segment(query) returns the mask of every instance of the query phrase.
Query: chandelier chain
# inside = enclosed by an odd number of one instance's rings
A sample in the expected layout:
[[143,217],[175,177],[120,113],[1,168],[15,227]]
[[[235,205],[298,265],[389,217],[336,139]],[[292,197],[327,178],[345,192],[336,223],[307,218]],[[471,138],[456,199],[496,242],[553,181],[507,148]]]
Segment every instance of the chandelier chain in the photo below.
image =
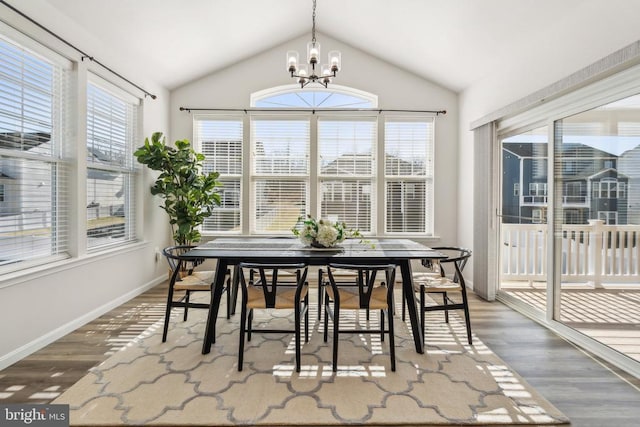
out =
[[312,21],[312,41],[315,45],[316,41],[316,0],[313,0],[313,4]]

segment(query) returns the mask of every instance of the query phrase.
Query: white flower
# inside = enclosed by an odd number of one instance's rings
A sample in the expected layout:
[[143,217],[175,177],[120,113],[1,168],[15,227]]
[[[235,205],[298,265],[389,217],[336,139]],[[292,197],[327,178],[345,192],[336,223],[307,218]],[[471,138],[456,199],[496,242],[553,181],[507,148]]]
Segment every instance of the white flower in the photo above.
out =
[[320,224],[318,230],[316,239],[322,246],[329,247],[333,246],[337,241],[338,235],[338,231],[332,225]]
[[316,232],[312,225],[305,225],[301,231],[300,230],[299,236],[300,240],[306,245],[310,245],[313,240],[314,240],[316,236]]

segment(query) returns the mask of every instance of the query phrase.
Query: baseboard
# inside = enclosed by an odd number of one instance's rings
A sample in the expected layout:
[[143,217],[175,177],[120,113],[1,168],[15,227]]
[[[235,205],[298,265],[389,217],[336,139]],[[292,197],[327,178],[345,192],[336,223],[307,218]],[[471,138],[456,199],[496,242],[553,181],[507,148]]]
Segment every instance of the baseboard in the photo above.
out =
[[166,276],[161,276],[105,304],[66,324],[59,327],[36,339],[0,357],[0,370],[4,369],[17,362],[38,350],[57,340],[80,327],[150,289],[156,286],[166,280]]

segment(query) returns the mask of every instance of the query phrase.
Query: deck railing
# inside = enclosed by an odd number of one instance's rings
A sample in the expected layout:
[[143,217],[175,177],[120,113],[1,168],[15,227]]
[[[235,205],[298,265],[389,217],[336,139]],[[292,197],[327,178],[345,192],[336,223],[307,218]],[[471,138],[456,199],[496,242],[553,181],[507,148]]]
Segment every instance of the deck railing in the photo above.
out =
[[[640,225],[604,225],[602,220],[592,220],[588,225],[563,225],[562,234],[561,281],[566,282],[585,282],[598,286],[604,283],[636,283],[640,285]],[[502,280],[547,281],[547,250],[548,246],[547,224],[502,224]]]

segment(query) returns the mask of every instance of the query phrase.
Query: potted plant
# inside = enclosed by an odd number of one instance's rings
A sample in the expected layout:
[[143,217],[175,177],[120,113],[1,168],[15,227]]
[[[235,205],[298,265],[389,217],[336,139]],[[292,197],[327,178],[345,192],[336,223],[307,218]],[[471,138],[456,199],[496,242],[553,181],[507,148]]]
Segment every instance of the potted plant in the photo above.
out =
[[221,199],[218,189],[221,185],[218,172],[203,173],[202,164],[205,156],[195,151],[188,140],[176,140],[175,147],[167,146],[162,132],[154,132],[150,140],[146,137],[144,145],[135,151],[134,155],[139,162],[160,173],[151,189],[151,194],[161,196],[164,200],[164,205],[160,206],[168,213],[174,241],[178,245],[190,245],[200,240],[201,236],[198,227],[211,214],[214,207],[220,205]]

